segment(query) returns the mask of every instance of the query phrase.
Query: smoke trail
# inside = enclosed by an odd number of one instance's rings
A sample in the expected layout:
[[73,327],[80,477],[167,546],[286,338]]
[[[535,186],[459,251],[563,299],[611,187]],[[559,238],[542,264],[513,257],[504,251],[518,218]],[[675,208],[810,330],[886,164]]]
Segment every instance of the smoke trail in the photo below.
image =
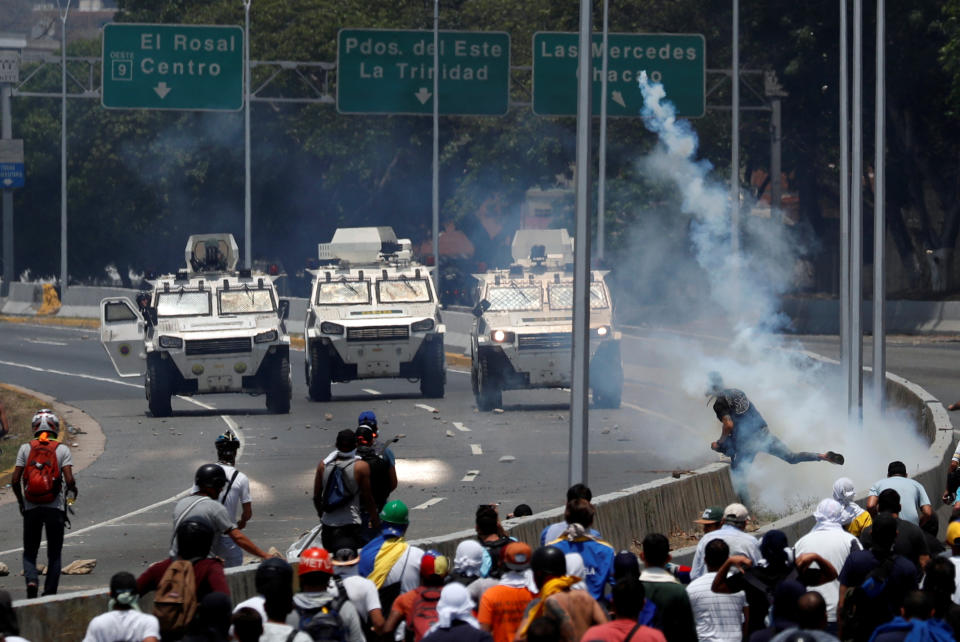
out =
[[[657,372],[663,385],[674,385],[686,393],[688,403],[674,414],[701,432],[703,442],[693,448],[701,457],[721,431],[711,409],[703,403],[708,371],[721,371],[727,386],[743,389],[767,421],[771,431],[795,451],[841,451],[848,461],[842,468],[820,462],[791,465],[763,454],[749,470],[753,508],[778,513],[807,506],[830,494],[833,481],[839,476],[850,476],[861,491],[885,475],[887,461],[901,459],[912,473],[928,447],[905,414],[891,411],[880,417],[867,408],[863,428],[847,426],[845,404],[838,393],[842,388],[837,369],[801,355],[802,345],[777,333],[787,321],[779,310],[781,296],[792,287],[795,265],[806,249],[776,218],[765,220],[744,214],[741,249],[736,257],[732,252],[728,186],[710,176],[714,166],[698,157],[698,136],[688,121],[679,120],[660,83],[650,83],[644,73],[639,82],[645,102],[642,114],[645,126],[659,138],[655,149],[636,164],[645,179],[672,187],[686,228],[686,242],[698,269],[678,267],[678,249],[651,248],[648,237],[640,236],[633,253],[642,274],[666,291],[681,293],[682,307],[666,306],[674,316],[663,325],[689,328],[691,320],[704,319],[700,337],[667,333],[649,346],[649,360],[666,365],[667,373]],[[643,228],[671,230],[659,239],[677,242],[677,212],[663,209],[644,213]],[[651,436],[652,447],[675,453],[680,449],[675,436]],[[685,278],[705,281],[703,298],[684,296],[692,288]],[[744,203],[743,212],[750,212],[752,203]]]

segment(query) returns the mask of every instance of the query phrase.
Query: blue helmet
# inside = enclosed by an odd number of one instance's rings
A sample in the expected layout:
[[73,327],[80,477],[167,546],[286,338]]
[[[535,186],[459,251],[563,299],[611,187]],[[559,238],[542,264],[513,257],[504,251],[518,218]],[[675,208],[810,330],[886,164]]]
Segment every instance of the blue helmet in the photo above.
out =
[[377,419],[375,413],[372,411],[367,410],[360,413],[358,420],[358,426],[362,426],[365,425],[373,428],[376,433],[377,426]]

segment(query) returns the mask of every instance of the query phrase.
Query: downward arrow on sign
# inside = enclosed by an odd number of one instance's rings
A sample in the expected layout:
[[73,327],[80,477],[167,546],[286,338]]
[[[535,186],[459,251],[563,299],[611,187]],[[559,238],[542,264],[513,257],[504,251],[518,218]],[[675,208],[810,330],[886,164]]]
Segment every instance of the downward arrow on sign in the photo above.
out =
[[13,180],[9,178],[5,178],[3,181],[3,184],[7,186],[12,185],[13,181]]
[[426,87],[422,87],[415,93],[415,97],[422,103],[420,104],[424,104],[431,98],[432,94]]
[[616,103],[622,107],[626,107],[624,98],[620,91],[612,91],[612,100]]
[[171,87],[170,89],[165,82],[160,82],[154,89],[155,93],[163,100],[167,94],[171,91]]

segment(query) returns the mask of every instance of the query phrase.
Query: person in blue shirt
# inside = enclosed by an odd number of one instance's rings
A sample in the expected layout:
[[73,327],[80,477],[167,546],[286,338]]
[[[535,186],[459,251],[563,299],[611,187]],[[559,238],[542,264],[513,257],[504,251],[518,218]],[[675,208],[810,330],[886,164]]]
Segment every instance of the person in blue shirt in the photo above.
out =
[[589,531],[595,516],[595,510],[588,500],[578,499],[568,502],[566,510],[568,526],[558,538],[548,543],[548,545],[557,547],[566,554],[577,553],[581,556],[585,569],[585,577],[581,578],[585,583],[588,591],[593,598],[599,601],[603,596],[605,586],[612,580],[616,551],[612,545],[596,536],[591,535]]
[[[551,524],[543,528],[540,537],[540,546],[546,546],[547,543],[557,538],[568,526],[566,519],[565,520]],[[582,483],[578,483],[573,485],[567,490],[566,497],[567,502],[578,499],[583,499],[588,502],[592,502],[592,492],[589,487]],[[590,529],[589,533],[596,537],[600,537],[600,533],[594,529]]]

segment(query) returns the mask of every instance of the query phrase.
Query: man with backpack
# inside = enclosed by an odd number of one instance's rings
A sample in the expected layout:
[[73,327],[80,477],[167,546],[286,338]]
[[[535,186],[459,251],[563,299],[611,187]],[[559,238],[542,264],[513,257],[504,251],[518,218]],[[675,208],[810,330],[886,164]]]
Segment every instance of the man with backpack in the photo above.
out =
[[507,545],[517,540],[508,536],[500,523],[496,505],[486,504],[481,504],[476,511],[475,526],[478,538],[484,549],[485,554],[481,572],[482,576],[497,579],[501,577],[505,569],[503,558],[503,551]]
[[396,471],[396,456],[389,447],[389,443],[397,440],[399,436],[384,444],[379,441],[378,423],[375,414],[371,411],[362,411],[358,418],[358,426],[356,433],[358,444],[358,455],[371,466],[371,485],[375,503],[378,511],[383,509],[391,493],[397,488],[398,482]]
[[349,599],[342,580],[334,574],[334,569],[331,557],[328,551],[317,547],[305,549],[300,557],[298,572],[301,592],[293,596],[294,611],[288,618],[288,624],[294,625],[296,629],[307,634],[311,640],[358,642],[364,642],[365,638],[358,613]]
[[71,452],[67,446],[59,442],[60,420],[50,409],[41,409],[34,416],[31,423],[35,438],[19,448],[11,480],[11,484],[24,520],[23,529],[23,566],[28,600],[38,596],[38,575],[36,563],[43,532],[46,529],[48,566],[42,595],[56,594],[61,571],[61,557],[66,520],[67,492],[72,493],[71,504],[79,492],[72,471],[73,465]]
[[407,642],[419,642],[427,633],[438,618],[437,607],[449,568],[448,559],[432,550],[423,555],[420,567],[420,579],[421,585],[399,596],[392,605],[390,614],[384,626],[384,632],[388,634],[396,630],[402,621],[405,625],[404,634]]
[[372,527],[379,529],[380,522],[371,490],[371,479],[370,466],[357,455],[357,439],[353,430],[341,430],[336,437],[336,450],[318,464],[315,474],[313,502],[322,525],[321,542],[325,549],[334,551],[344,548],[360,548],[363,544],[362,532],[364,525],[361,507],[368,513]]

